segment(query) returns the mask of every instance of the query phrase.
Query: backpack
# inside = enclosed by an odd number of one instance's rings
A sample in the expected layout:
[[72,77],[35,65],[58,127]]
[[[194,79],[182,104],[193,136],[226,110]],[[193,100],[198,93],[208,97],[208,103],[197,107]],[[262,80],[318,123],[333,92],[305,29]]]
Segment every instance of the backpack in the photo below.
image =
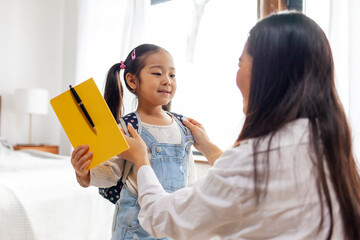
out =
[[[116,204],[116,203],[120,197],[120,193],[122,188],[123,188],[124,183],[123,178],[122,176],[118,181],[116,186],[114,186],[107,188],[99,188],[99,194],[114,204]],[[133,112],[124,116],[122,119],[125,123],[125,127],[130,122],[137,132],[138,130],[138,121],[135,113]],[[182,115],[171,112],[171,114],[175,117],[182,123],[182,119],[183,117]]]

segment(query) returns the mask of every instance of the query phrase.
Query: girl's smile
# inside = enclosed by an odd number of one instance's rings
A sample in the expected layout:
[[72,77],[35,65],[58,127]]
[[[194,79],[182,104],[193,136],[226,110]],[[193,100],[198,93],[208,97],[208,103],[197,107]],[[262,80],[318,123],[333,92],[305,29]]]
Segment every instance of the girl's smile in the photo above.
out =
[[166,95],[170,95],[171,93],[171,89],[169,90],[164,89],[166,90],[158,90],[158,92]]
[[150,107],[161,108],[161,106],[166,105],[171,101],[175,94],[176,90],[176,86],[175,69],[172,57],[166,51],[160,51],[149,55],[145,58],[145,67],[140,71],[138,82],[138,86],[136,90],[139,101],[139,109],[144,108],[149,109]]

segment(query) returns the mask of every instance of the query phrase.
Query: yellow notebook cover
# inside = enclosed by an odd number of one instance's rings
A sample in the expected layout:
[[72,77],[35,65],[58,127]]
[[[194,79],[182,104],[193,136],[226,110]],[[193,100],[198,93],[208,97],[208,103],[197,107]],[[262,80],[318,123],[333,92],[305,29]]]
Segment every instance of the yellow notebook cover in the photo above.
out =
[[89,145],[89,151],[93,151],[93,158],[89,166],[90,169],[120,153],[130,148],[129,147],[109,108],[92,78],[74,87],[82,101],[94,124],[97,131],[96,133],[92,130],[91,126],[85,117],[72,94],[69,90],[50,100],[51,105],[67,135],[73,147],[75,148],[80,145]]

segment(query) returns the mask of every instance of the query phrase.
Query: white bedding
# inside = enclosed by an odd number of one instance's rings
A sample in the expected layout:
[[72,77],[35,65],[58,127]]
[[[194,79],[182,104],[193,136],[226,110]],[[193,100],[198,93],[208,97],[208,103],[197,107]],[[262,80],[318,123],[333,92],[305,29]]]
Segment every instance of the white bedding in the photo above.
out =
[[111,238],[112,219],[115,206],[103,198],[98,194],[97,188],[82,188],[77,184],[74,171],[70,163],[69,157],[34,151],[14,151],[0,148],[0,239],[9,240],[16,239],[57,240],[102,240]]

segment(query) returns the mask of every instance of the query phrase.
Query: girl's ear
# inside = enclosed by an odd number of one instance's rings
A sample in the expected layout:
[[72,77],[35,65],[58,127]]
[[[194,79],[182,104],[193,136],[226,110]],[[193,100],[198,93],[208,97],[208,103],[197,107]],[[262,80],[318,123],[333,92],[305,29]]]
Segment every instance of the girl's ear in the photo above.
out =
[[137,90],[138,82],[136,76],[130,73],[127,73],[125,79],[130,88],[134,90],[132,91],[135,92],[136,88]]

